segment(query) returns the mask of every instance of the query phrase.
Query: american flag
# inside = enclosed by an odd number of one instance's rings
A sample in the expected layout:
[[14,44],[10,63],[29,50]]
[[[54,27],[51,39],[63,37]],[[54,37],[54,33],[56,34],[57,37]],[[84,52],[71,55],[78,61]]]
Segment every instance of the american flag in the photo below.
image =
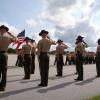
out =
[[24,42],[25,36],[25,29],[19,33],[17,37],[18,38],[17,43],[17,45],[16,49],[18,49],[20,45]]
[[22,43],[25,38],[25,30],[24,30],[18,34],[17,39],[18,37],[18,42],[21,43]]

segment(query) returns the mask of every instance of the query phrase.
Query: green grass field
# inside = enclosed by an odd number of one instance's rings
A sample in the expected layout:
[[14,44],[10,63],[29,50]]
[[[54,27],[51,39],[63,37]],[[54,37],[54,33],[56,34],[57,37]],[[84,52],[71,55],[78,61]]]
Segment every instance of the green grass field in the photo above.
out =
[[95,96],[89,99],[85,99],[88,100],[100,100],[100,95],[96,96]]

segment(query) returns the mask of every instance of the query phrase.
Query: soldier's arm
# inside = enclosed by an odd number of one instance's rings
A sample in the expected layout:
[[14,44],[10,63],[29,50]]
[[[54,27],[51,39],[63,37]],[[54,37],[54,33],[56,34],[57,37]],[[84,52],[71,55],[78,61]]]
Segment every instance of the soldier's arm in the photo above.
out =
[[87,48],[88,46],[88,44],[87,43],[83,41],[84,47]]
[[59,59],[59,51],[60,53],[58,46],[56,48],[56,57],[58,61]]
[[39,57],[41,50],[41,45],[39,40],[37,47],[37,54]]
[[22,46],[22,49],[21,54],[23,61],[24,59],[24,46]]
[[68,48],[68,45],[67,45],[63,43],[62,44],[65,50],[66,49]]
[[56,45],[56,42],[52,40],[50,40],[50,41],[52,45]]
[[7,33],[11,36],[10,40],[12,41],[9,42],[16,42],[17,40],[17,38],[9,32]]
[[97,52],[100,52],[100,46],[97,47]]
[[34,47],[36,50],[37,46],[36,41],[34,44]]
[[40,47],[41,49],[40,44],[40,40],[37,45],[36,51],[38,62],[39,64],[39,58],[41,50]]

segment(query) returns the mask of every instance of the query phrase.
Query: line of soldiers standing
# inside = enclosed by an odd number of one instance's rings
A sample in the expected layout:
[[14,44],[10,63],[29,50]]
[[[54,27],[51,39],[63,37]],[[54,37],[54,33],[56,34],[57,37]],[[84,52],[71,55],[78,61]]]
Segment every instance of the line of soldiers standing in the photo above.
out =
[[[86,64],[95,64],[96,54],[95,52],[84,52],[83,57],[83,63]],[[65,65],[75,65],[75,62],[76,56],[75,52],[70,52],[68,50],[66,54]]]
[[30,74],[34,74],[35,70],[35,62],[36,48],[37,44],[36,46],[35,40],[31,39],[27,37],[23,40],[26,42],[22,47],[22,49],[17,49],[17,55],[18,53],[17,57],[16,66],[23,67],[24,65],[24,71],[25,75],[23,79],[30,79]]
[[[85,48],[88,47],[87,43],[85,43],[83,39],[85,37],[79,36],[78,37],[76,40],[76,44],[75,42],[76,46],[75,49],[76,59],[75,64],[76,62],[76,69],[78,76],[75,80],[78,81],[82,81],[84,77],[83,76],[83,70],[84,56]],[[98,46],[97,47],[95,60],[96,62],[96,68],[97,76],[95,77],[100,77],[100,40],[99,38],[97,42]]]
[[[59,39],[57,42],[54,41],[48,37],[48,31],[42,30],[39,34],[42,38],[35,47],[35,50],[37,47],[37,52],[39,65],[40,73],[41,80],[39,86],[48,86],[48,82],[49,64],[49,53],[48,55],[51,45],[56,45],[58,42],[58,46],[56,48],[57,66],[57,75],[55,76],[62,76],[63,74],[63,64],[64,66],[63,59],[63,55],[64,49],[67,49],[68,47],[68,46],[64,44],[62,40]],[[7,31],[9,30],[7,26],[1,25],[0,28],[0,72],[1,78],[0,87],[0,91],[4,91],[6,86],[7,67],[7,50],[10,43],[15,42],[17,41],[16,37],[15,37],[10,33]],[[22,46],[22,51],[21,55],[23,60],[24,70],[24,72],[25,74],[23,79],[30,79],[30,75],[33,74],[34,74],[35,67],[31,67],[33,66],[31,65],[35,66],[35,63],[33,59],[32,61],[32,57],[34,60],[35,56],[35,54],[33,53],[31,53],[34,41],[31,41],[27,36],[25,39],[26,43]],[[76,58],[75,62],[76,66],[76,70],[78,74],[78,77],[74,80],[78,81],[82,81],[83,79],[83,56],[85,49],[87,46],[87,44],[83,41],[83,37],[82,36],[78,36],[78,38],[76,40],[76,45],[75,50]],[[100,38],[98,41],[98,45],[96,55],[96,63],[97,73],[97,77],[100,77]],[[12,37],[5,36],[5,33],[7,33]],[[31,42],[32,44],[29,43]],[[34,49],[33,51],[35,51]]]

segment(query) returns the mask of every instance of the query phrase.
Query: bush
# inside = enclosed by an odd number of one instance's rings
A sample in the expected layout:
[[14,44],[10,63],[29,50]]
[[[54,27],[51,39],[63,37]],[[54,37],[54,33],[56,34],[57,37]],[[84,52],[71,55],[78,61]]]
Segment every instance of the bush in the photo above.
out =
[[10,48],[9,47],[7,52],[10,53],[16,53],[16,49]]

